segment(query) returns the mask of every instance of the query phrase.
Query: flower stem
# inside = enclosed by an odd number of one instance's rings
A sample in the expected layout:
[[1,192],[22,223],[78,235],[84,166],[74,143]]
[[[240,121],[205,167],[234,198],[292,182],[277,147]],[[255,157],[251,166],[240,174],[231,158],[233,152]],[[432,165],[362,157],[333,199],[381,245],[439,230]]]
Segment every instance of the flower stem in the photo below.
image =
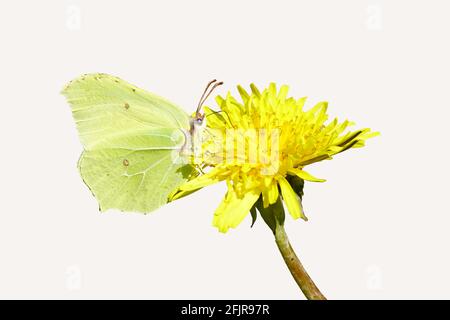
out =
[[301,263],[290,244],[286,233],[284,228],[282,224],[277,223],[275,231],[275,240],[281,254],[287,266],[296,282],[308,300],[326,300],[325,296],[321,293],[308,274]]

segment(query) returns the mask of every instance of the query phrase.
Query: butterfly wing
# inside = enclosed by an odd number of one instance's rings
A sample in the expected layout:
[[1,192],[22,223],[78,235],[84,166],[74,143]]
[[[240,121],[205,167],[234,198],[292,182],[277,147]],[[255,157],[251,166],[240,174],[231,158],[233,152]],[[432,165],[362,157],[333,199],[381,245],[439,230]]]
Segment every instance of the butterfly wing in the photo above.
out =
[[112,208],[116,208],[125,211],[149,212],[166,203],[168,195],[188,178],[193,170],[192,166],[184,164],[179,151],[186,141],[185,134],[189,129],[189,116],[181,109],[167,100],[140,89],[116,77],[103,74],[88,74],[80,77],[70,82],[62,91],[71,106],[73,115],[84,150],[78,165],[82,178],[97,199],[102,211]]

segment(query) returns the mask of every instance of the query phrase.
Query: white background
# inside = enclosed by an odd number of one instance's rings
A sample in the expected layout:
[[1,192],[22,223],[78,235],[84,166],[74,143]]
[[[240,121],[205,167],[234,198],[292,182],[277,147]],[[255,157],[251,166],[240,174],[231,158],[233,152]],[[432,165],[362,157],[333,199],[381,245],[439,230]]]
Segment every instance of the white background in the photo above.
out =
[[0,8],[0,142],[0,298],[225,298],[304,299],[278,253],[271,232],[260,219],[251,230],[249,217],[237,228],[224,235],[211,226],[213,213],[224,194],[225,185],[212,186],[148,215],[98,212],[96,202],[80,178],[75,164],[82,150],[68,106],[59,92],[65,83],[84,72],[106,72],[166,97],[191,113],[207,81],[215,77],[226,82],[218,92],[224,94],[238,83],[265,86],[271,81],[290,84],[292,96],[309,96],[308,106],[327,99],[331,115],[356,121],[358,127],[371,127],[382,135],[369,141],[366,148],[348,151],[332,160],[311,166],[308,171],[329,181],[322,184],[306,183],[304,205],[310,222],[287,220],[286,227],[292,243],[314,280],[329,299],[450,298],[449,252],[450,230],[448,148],[450,50],[449,45],[449,1],[383,1],[379,0],[309,1],[2,1]]

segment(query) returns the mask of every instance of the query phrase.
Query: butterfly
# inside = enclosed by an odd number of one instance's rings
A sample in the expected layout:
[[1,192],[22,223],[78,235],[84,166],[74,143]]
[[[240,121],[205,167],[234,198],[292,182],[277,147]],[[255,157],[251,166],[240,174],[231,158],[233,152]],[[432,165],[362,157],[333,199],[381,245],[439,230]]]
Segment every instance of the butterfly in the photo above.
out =
[[124,211],[148,213],[167,203],[169,194],[187,180],[196,170],[195,165],[186,162],[186,154],[195,139],[201,135],[206,126],[206,120],[201,108],[204,102],[215,88],[223,83],[215,80],[209,82],[200,100],[195,113],[191,116],[172,102],[137,87],[111,75],[97,73],[84,75],[69,82],[62,91],[70,106],[84,150],[78,162],[78,167],[83,180],[98,201],[100,210],[117,209]]

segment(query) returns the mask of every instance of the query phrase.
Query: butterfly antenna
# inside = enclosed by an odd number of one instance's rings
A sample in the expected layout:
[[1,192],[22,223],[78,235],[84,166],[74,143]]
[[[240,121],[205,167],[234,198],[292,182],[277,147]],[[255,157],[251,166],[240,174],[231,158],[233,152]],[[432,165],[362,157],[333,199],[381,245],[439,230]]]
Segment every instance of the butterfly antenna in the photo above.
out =
[[218,80],[214,79],[209,82],[208,83],[199,101],[197,108],[198,111],[199,109],[199,108],[201,105],[204,97],[209,88],[213,83],[217,81]]
[[[201,97],[197,107],[196,114],[197,115],[201,114],[200,113],[200,110],[203,104],[214,90],[214,89],[223,84],[223,82],[222,81],[218,82],[217,81],[216,79],[212,79],[207,85]],[[212,88],[211,86],[212,84]]]

